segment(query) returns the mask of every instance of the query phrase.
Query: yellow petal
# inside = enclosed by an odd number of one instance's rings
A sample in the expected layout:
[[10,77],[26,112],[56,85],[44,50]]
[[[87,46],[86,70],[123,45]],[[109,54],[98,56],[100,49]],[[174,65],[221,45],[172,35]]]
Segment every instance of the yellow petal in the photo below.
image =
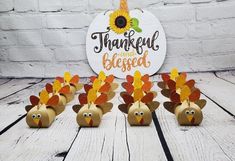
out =
[[135,101],[140,101],[141,100],[143,96],[143,92],[142,89],[136,89],[134,92],[134,101],[137,102]]
[[101,86],[101,81],[99,79],[95,79],[93,83],[93,89],[95,90],[99,90]]
[[53,84],[53,89],[56,93],[57,92],[61,89],[61,83],[57,80],[55,80]]
[[134,75],[134,79],[141,79],[141,74],[138,70],[136,71],[135,71]]
[[65,72],[64,74],[64,78],[66,83],[69,83],[71,79],[71,74],[69,72]]
[[173,68],[171,71],[170,77],[172,80],[176,80],[174,79],[179,76],[178,69],[177,68]]
[[185,85],[186,86],[183,86],[181,90],[180,97],[181,102],[182,102],[189,98],[189,96],[191,93],[191,91],[189,87]]
[[106,78],[106,76],[104,72],[102,70],[99,74],[98,79],[104,81]]
[[135,79],[134,82],[134,89],[138,89],[142,88],[143,83],[141,79]]
[[96,102],[95,101],[97,97],[96,92],[96,90],[92,89],[91,89],[90,89],[88,93],[87,99],[88,97],[88,103]]
[[40,94],[40,103],[44,104],[48,104],[47,103],[49,99],[49,94],[48,93],[45,89],[41,91]]
[[186,81],[186,77],[182,75],[181,75],[177,77],[176,78],[176,89],[180,88],[184,85]]

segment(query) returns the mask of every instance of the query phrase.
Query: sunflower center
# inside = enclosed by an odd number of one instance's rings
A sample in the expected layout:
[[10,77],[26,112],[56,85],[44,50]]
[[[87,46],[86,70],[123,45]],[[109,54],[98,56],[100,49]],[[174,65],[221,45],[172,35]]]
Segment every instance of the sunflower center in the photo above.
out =
[[118,16],[115,21],[115,25],[119,28],[125,28],[127,24],[127,21],[125,17],[123,16]]

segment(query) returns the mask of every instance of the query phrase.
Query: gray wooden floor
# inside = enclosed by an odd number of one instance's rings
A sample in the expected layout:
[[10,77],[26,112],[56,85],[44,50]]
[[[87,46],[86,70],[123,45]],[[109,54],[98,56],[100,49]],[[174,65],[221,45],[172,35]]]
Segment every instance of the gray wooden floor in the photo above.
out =
[[[156,100],[161,101],[161,106],[153,114],[154,120],[149,127],[130,127],[126,120],[125,115],[120,112],[117,107],[120,102],[119,93],[122,89],[120,87],[116,96],[113,101],[114,106],[113,111],[104,116],[99,128],[79,128],[76,122],[76,115],[71,108],[73,104],[78,103],[77,98],[68,104],[66,110],[60,115],[56,119],[50,128],[46,129],[29,129],[25,121],[25,117],[26,113],[23,107],[29,103],[28,98],[31,94],[37,94],[44,86],[48,82],[53,80],[43,79],[0,79],[0,161],[45,161],[49,160],[64,161],[69,161],[73,160],[80,161],[155,161],[159,160],[212,161],[230,161],[235,160],[235,71],[226,71],[228,72],[204,73],[197,73],[189,74],[189,77],[197,80],[197,86],[201,89],[202,97],[208,101],[207,106],[203,109],[204,119],[201,125],[197,127],[184,127],[178,125],[174,116],[163,108],[162,104],[166,99],[160,94],[160,90],[155,83],[154,89],[159,92]],[[158,75],[152,78],[156,83],[159,79]],[[121,79],[116,81],[121,83]],[[86,82],[87,78],[82,80]]]

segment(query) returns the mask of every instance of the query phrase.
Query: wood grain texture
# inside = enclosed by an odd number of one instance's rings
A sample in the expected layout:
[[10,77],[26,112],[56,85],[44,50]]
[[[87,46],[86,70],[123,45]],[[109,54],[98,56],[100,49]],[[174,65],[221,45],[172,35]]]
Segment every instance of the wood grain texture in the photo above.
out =
[[[0,116],[1,120],[0,127],[0,131],[1,131],[6,127],[19,118],[25,114],[26,114],[25,107],[25,106],[30,104],[29,99],[30,96],[33,95],[37,95],[41,90],[41,89],[45,87],[46,83],[52,82],[52,79],[47,79],[28,88],[19,92],[4,99],[0,100],[0,112],[1,110]],[[20,84],[23,86],[26,84]]]
[[14,126],[2,135],[0,137],[0,149],[1,153],[0,158],[1,161],[9,161],[16,160],[29,161],[34,160],[36,161],[41,160],[45,160],[62,161],[65,156],[57,155],[62,153],[66,154],[73,140],[77,133],[78,129],[76,122],[76,116],[77,115],[73,114],[72,105],[78,102],[74,100],[69,104],[67,105],[66,109],[63,113],[58,116],[50,128],[43,129],[39,129],[35,128],[36,129],[29,128],[24,119],[19,122]]
[[43,79],[12,79],[12,80],[0,86],[0,100],[11,95],[20,91],[24,89],[28,88],[41,81]]
[[229,82],[217,77],[216,76],[214,73],[196,73],[194,74],[189,74],[189,76],[188,77],[196,80],[197,84],[197,85],[203,94],[204,94],[209,98],[215,102],[233,115],[235,115],[235,110],[234,106],[235,102],[234,98],[235,92],[235,85]]
[[204,119],[201,125],[197,127],[193,127],[179,126],[176,119],[174,115],[163,108],[163,102],[169,100],[160,94],[159,95],[158,99],[161,103],[160,109],[156,113],[158,117],[161,127],[170,150],[174,160],[195,160],[200,161],[213,160],[217,160],[230,161],[235,159],[235,146],[234,148],[235,140],[235,119],[229,115],[225,112],[219,107],[211,101],[207,99],[208,102],[205,108],[203,109]]
[[222,79],[231,83],[235,84],[235,72],[233,69],[233,71],[219,72],[217,72],[215,73],[217,77],[221,78]]
[[6,79],[8,78],[4,79],[6,78],[1,78],[0,81],[0,85],[2,85],[10,81],[12,79]]

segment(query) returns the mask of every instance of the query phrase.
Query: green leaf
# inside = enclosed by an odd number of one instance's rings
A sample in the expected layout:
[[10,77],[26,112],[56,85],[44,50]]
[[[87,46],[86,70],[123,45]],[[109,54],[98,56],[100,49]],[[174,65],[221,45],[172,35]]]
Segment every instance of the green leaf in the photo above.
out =
[[135,31],[139,33],[143,31],[141,30],[143,29],[139,28],[139,20],[137,18],[133,18],[131,19],[132,23],[132,27]]

